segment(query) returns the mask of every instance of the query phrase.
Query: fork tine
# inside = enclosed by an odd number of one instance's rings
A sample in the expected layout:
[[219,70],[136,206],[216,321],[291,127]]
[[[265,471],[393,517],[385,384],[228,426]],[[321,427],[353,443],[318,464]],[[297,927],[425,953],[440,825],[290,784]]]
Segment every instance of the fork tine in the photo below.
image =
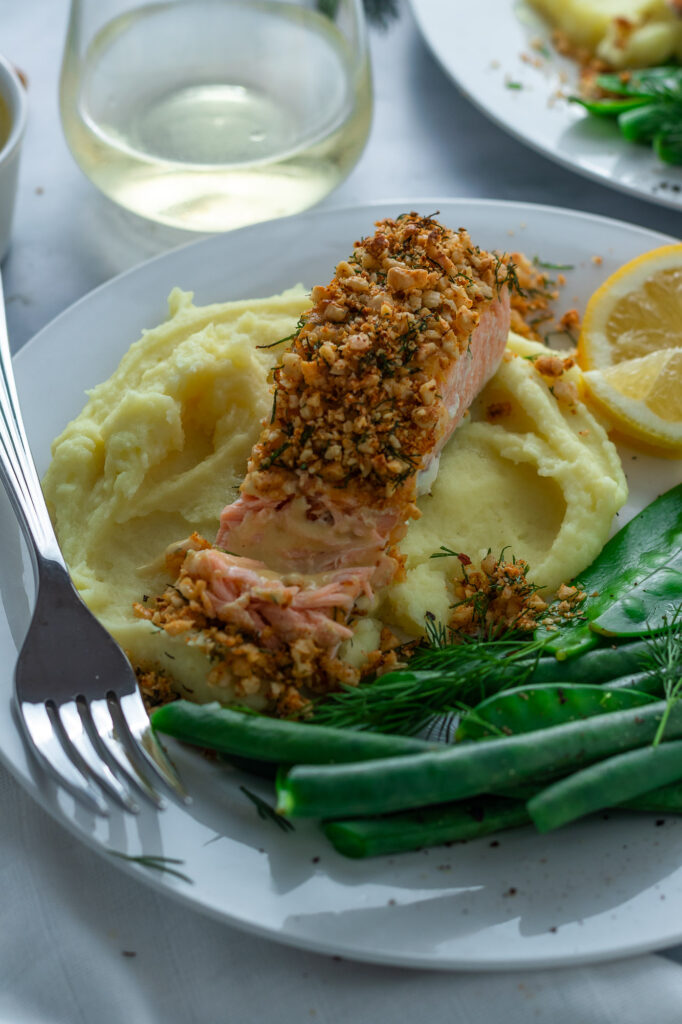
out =
[[86,729],[77,704],[74,700],[65,702],[57,707],[57,715],[68,740],[73,746],[78,760],[82,762],[84,772],[92,776],[105,792],[125,809],[133,813],[139,813],[139,807],[94,747],[92,740]]
[[189,803],[190,799],[175,770],[151,728],[150,721],[139,692],[135,691],[119,696],[118,705],[122,719],[134,742],[135,750],[143,756],[145,766],[153,770],[155,778],[160,778],[184,803]]
[[55,728],[50,714],[45,704],[26,701],[17,701],[18,718],[31,744],[32,749],[38,758],[42,766],[57,783],[65,788],[90,810],[102,816],[108,816],[110,812],[108,807],[90,781],[74,763],[67,754],[61,738]]
[[132,784],[148,799],[160,809],[166,806],[162,797],[157,794],[145,776],[138,768],[118,734],[106,698],[92,700],[85,706],[91,717],[94,739],[99,743],[128,783]]

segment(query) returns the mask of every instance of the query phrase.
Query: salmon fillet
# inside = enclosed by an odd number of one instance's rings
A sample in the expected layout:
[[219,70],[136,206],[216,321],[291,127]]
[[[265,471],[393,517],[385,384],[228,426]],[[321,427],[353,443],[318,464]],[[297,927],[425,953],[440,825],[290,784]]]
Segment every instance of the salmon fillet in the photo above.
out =
[[396,547],[411,520],[419,516],[416,503],[420,481],[427,487],[435,474],[439,452],[501,360],[510,325],[509,283],[512,270],[506,259],[475,247],[464,229],[453,231],[413,213],[379,222],[375,234],[356,243],[350,258],[339,263],[331,283],[312,290],[312,303],[274,372],[272,413],[252,451],[238,500],[224,508],[214,547],[188,545],[180,572],[185,581],[200,581],[204,612],[272,649],[309,638],[330,659],[351,632],[348,623],[360,598],[399,577],[403,567]]

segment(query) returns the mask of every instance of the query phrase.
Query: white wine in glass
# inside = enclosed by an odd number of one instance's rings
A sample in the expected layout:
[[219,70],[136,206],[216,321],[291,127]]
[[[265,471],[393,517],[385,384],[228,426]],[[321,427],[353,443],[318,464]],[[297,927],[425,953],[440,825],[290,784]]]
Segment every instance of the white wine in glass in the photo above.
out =
[[366,142],[371,122],[371,79],[362,0],[166,0],[135,6],[124,0],[73,0],[60,84],[61,116],[66,139],[78,164],[101,191],[125,208],[152,220],[198,232],[221,231],[303,210],[325,197],[353,168]]

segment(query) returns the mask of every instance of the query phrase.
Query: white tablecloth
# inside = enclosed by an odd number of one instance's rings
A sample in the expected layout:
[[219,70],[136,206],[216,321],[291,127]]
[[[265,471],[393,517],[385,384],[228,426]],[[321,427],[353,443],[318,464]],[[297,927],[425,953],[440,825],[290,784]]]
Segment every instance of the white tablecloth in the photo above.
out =
[[[0,892],[2,896],[0,939],[0,1024],[307,1024],[378,1024],[427,1020],[435,1024],[524,1024],[534,1021],[556,1024],[680,1024],[682,1011],[682,949],[591,968],[486,975],[415,972],[367,966],[295,951],[238,932],[179,906],[118,871],[72,837],[27,798],[10,775],[0,767]],[[537,156],[487,122],[450,84],[422,45],[406,9],[388,34],[373,33],[376,115],[370,143],[357,168],[326,206],[393,197],[413,198],[466,195],[545,202],[597,212],[676,233],[679,215],[591,184]],[[3,269],[11,339],[15,349],[71,302],[113,274],[183,239],[119,216],[84,179],[71,160],[61,135],[57,107],[58,69],[67,16],[68,0],[0,1],[0,49],[29,74],[31,115],[25,146],[13,248]]]

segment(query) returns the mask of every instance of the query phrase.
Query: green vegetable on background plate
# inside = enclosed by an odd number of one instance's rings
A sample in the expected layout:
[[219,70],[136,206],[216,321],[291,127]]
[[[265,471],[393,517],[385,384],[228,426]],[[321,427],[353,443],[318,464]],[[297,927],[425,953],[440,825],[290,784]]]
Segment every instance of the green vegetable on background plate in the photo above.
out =
[[682,67],[666,66],[618,73],[601,74],[596,77],[596,83],[599,88],[614,95],[599,99],[585,99],[575,96],[570,98],[575,102],[581,104],[588,113],[598,117],[615,119],[622,136],[628,141],[640,144],[652,145],[656,154],[663,162],[671,164],[682,164]]

